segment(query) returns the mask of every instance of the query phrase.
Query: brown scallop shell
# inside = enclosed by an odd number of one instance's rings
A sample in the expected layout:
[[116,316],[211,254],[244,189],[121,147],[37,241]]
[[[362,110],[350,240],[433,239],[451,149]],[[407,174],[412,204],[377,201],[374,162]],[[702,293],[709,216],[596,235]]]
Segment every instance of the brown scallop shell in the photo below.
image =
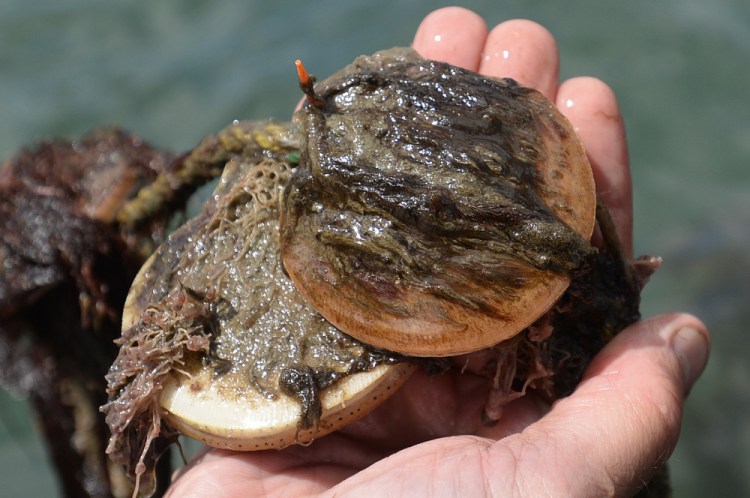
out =
[[282,259],[287,272],[306,299],[336,327],[372,346],[415,356],[447,356],[478,350],[512,337],[550,309],[570,283],[570,275],[586,264],[593,252],[588,242],[595,223],[595,191],[591,169],[583,148],[568,120],[540,93],[509,80],[490,79],[440,62],[424,60],[409,49],[395,49],[356,59],[353,64],[315,86],[315,97],[297,113],[304,131],[301,162],[285,192],[282,213]]

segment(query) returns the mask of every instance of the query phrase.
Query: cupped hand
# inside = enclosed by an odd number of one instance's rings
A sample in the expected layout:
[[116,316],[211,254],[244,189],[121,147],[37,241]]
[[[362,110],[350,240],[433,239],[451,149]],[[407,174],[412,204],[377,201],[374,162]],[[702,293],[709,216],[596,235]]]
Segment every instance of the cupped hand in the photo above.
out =
[[[168,494],[172,497],[320,496],[623,496],[636,491],[671,452],[678,437],[684,398],[706,364],[710,341],[703,323],[688,314],[669,314],[636,323],[621,333],[593,360],[576,392],[548,407],[529,395],[507,405],[502,420],[491,427],[481,424],[481,413],[488,389],[487,380],[459,373],[432,378],[418,372],[387,402],[365,418],[306,447],[292,447],[279,451],[238,453],[221,450],[207,450],[179,473]],[[558,57],[556,43],[548,31],[529,21],[506,21],[488,32],[484,21],[472,12],[456,7],[435,11],[422,22],[415,36],[414,47],[424,57],[441,60],[491,76],[510,77],[547,95],[571,121],[584,144],[592,164],[598,193],[609,207],[628,255],[632,253],[632,213],[630,175],[623,122],[612,90],[595,78],[575,78],[558,84]]]

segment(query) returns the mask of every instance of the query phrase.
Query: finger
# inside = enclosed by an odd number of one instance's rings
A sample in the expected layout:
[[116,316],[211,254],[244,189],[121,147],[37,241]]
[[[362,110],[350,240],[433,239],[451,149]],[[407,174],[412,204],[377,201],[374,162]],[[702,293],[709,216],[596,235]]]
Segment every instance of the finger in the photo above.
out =
[[[552,474],[551,479],[567,477],[567,489],[557,490],[568,496],[626,496],[647,481],[654,469],[666,460],[673,449],[679,433],[684,397],[705,367],[710,346],[708,332],[700,321],[688,315],[667,315],[639,323],[628,328],[615,338],[592,362],[583,381],[572,395],[559,401],[546,417],[520,435],[505,439],[517,455],[524,455],[528,463],[538,458]],[[531,477],[534,471],[527,464],[523,470]]]
[[558,108],[570,120],[583,143],[592,166],[597,192],[609,209],[628,257],[632,257],[632,191],[627,144],[623,119],[614,93],[606,84],[595,78],[581,77],[566,81],[558,89],[556,101]]
[[483,19],[472,11],[458,7],[449,7],[434,11],[423,20],[416,33],[412,46],[422,57],[445,62],[474,71],[478,68],[480,56],[487,34],[487,28]]
[[554,99],[558,82],[559,60],[557,45],[552,35],[543,27],[533,22],[525,20],[510,20],[497,25],[488,35],[479,67],[479,72],[488,76],[513,78],[521,84],[535,88],[549,98]]

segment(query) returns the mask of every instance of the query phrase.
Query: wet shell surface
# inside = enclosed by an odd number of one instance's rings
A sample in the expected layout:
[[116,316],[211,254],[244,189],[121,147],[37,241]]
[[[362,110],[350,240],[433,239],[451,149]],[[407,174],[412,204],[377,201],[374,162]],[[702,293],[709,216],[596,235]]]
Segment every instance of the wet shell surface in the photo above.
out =
[[278,159],[237,158],[228,163],[218,186],[202,213],[177,230],[143,267],[129,295],[124,314],[125,335],[136,333],[142,337],[156,337],[166,350],[173,345],[187,351],[162,380],[160,402],[165,420],[176,430],[216,447],[243,450],[279,448],[295,443],[305,443],[337,429],[366,414],[396,390],[415,368],[388,354],[376,351],[340,332],[310,307],[282,271],[279,258],[278,211],[279,195],[290,174],[290,165]]
[[410,49],[393,49],[363,57],[319,84],[297,116],[303,128],[300,165],[292,176],[284,198],[281,224],[283,265],[298,288],[312,306],[338,328],[370,345],[414,356],[447,356],[475,351],[511,338],[547,312],[569,285],[571,275],[586,265],[594,252],[589,243],[595,220],[595,189],[590,165],[571,125],[542,94],[511,81],[489,78],[443,63],[423,59]]

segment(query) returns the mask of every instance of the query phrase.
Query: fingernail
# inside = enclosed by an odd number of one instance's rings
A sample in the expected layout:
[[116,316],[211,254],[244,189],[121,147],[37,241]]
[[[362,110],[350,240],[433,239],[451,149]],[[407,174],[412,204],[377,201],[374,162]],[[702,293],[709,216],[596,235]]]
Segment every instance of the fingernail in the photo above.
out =
[[691,388],[706,366],[710,347],[708,338],[706,334],[692,327],[684,327],[676,332],[672,338],[671,345],[678,358],[684,376],[685,382],[686,392],[689,392]]

